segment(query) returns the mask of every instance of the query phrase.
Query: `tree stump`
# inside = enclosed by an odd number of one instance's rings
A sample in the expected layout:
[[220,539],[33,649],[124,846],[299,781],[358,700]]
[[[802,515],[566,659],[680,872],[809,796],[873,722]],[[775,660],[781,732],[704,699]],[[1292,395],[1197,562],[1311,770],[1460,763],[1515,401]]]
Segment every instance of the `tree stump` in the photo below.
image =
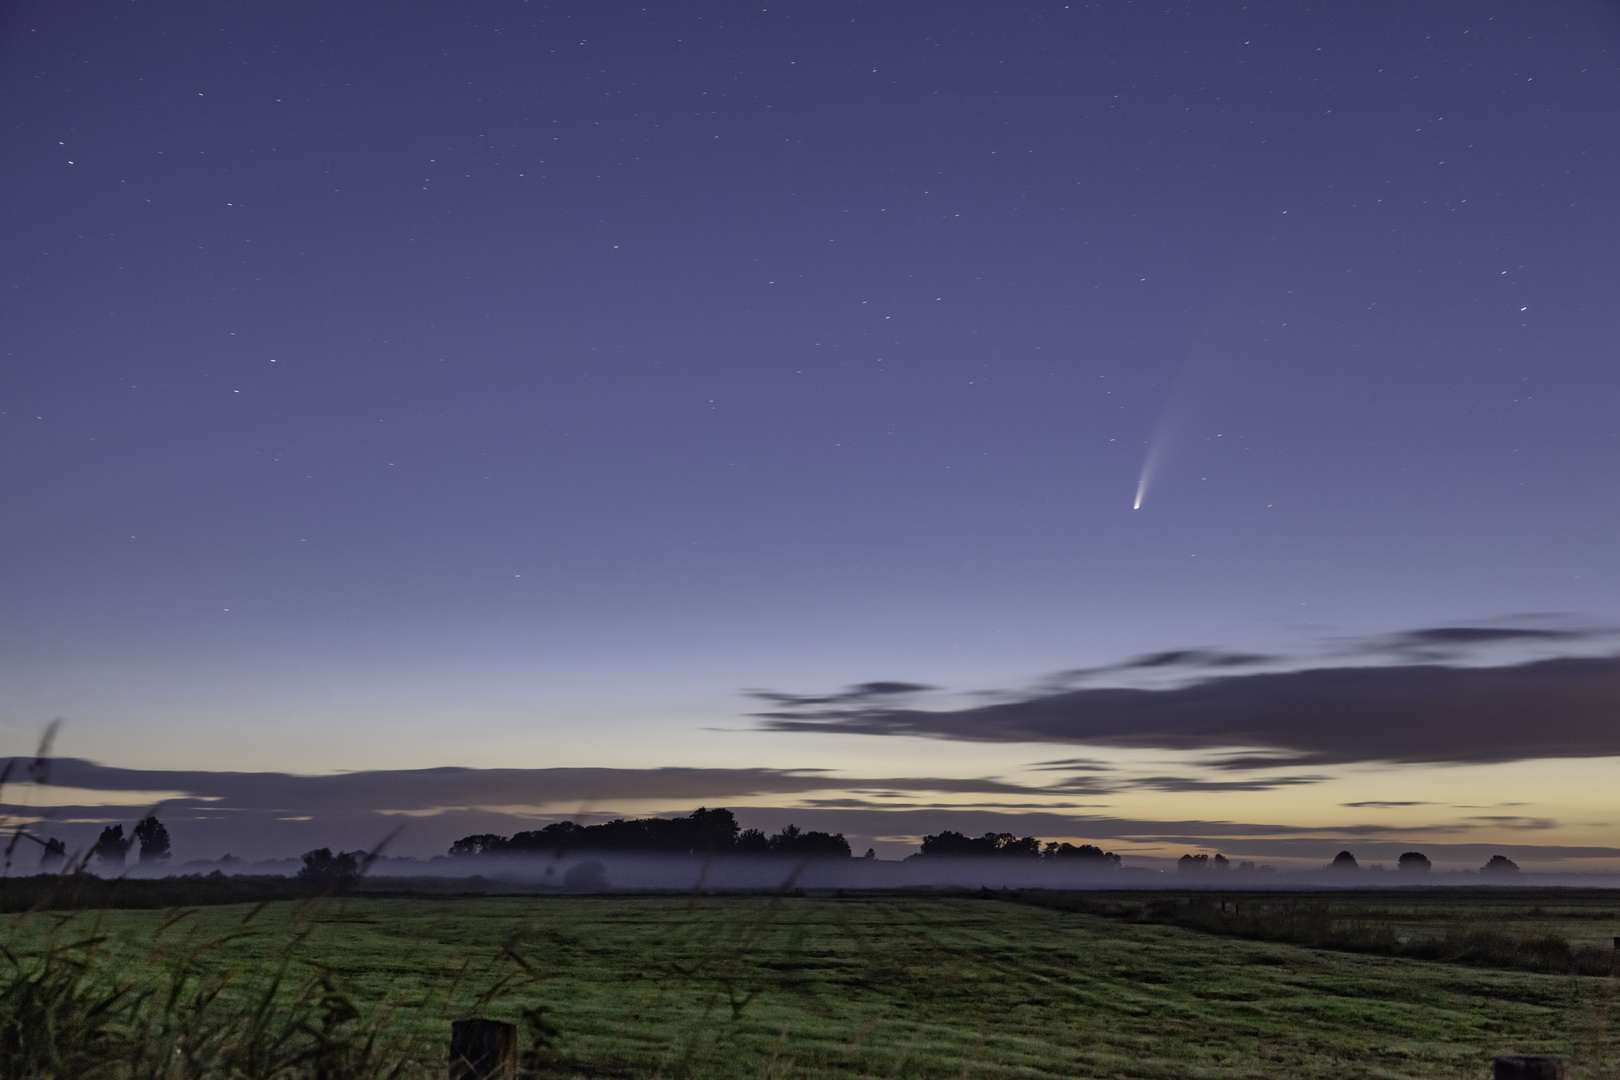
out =
[[453,1021],[449,1059],[448,1080],[516,1080],[517,1058],[517,1032],[514,1024],[481,1018]]
[[1494,1080],[1565,1080],[1566,1074],[1564,1060],[1555,1057],[1512,1055],[1496,1057],[1494,1063]]

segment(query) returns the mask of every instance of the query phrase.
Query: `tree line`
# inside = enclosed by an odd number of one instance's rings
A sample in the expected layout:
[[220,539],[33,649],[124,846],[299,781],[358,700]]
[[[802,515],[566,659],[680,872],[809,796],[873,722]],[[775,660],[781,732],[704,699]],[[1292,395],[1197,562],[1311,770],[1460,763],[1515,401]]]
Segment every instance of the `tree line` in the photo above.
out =
[[805,857],[851,857],[852,852],[844,835],[802,830],[792,824],[770,837],[759,829],[742,829],[729,809],[700,808],[687,817],[619,819],[591,826],[565,821],[506,837],[495,834],[477,834],[457,840],[448,851],[451,856],[547,854],[567,851],[648,853],[688,855],[738,854],[772,854]]
[[[448,853],[456,857],[574,852],[623,852],[692,855],[726,854],[848,858],[853,854],[844,834],[802,830],[791,824],[773,836],[756,829],[741,829],[731,810],[700,808],[687,817],[620,819],[592,826],[565,821],[508,836],[478,833],[455,841]],[[1120,856],[1088,844],[1048,842],[1006,833],[989,833],[973,838],[950,830],[924,837],[920,851],[909,858],[982,857],[1060,861],[1066,864],[1112,868],[1120,865]],[[868,848],[865,858],[875,858],[875,852]]]
[[[1177,862],[1177,871],[1183,873],[1200,873],[1206,871],[1270,874],[1275,872],[1275,868],[1264,863],[1258,866],[1248,861],[1239,862],[1235,867],[1223,854],[1217,853],[1212,857],[1206,853],[1192,854],[1182,855]],[[1429,874],[1432,869],[1432,862],[1423,852],[1409,851],[1398,856],[1397,871],[1409,877]],[[1477,872],[1483,875],[1498,877],[1510,877],[1520,873],[1520,867],[1504,855],[1494,855]],[[1337,873],[1357,872],[1363,869],[1352,852],[1346,850],[1338,853],[1324,869]]]
[[1073,845],[1067,842],[1045,842],[1033,837],[1019,838],[1009,833],[987,833],[980,837],[970,837],[947,829],[938,834],[925,836],[919,852],[909,858],[954,857],[993,857],[1032,860],[1051,860],[1074,864],[1088,863],[1099,868],[1111,868],[1120,866],[1121,856],[1089,844]]

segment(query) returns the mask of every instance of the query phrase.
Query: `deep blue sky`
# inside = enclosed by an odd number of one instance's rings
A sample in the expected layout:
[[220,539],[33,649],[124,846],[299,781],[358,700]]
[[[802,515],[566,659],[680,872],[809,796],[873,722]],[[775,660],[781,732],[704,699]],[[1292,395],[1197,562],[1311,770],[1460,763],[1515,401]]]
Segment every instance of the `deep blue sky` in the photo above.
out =
[[[0,671],[15,751],[58,714],[84,757],[178,768],[652,764],[706,726],[744,727],[740,687],[818,690],[867,679],[911,679],[968,691],[1178,645],[1273,649],[1411,627],[1555,612],[1591,625],[1619,621],[1620,18],[1612,4],[1184,4],[58,3],[0,7]],[[868,736],[818,761],[896,773],[900,744]],[[703,754],[763,765],[769,738],[702,739]],[[1150,443],[1160,448],[1142,509],[1131,508]]]

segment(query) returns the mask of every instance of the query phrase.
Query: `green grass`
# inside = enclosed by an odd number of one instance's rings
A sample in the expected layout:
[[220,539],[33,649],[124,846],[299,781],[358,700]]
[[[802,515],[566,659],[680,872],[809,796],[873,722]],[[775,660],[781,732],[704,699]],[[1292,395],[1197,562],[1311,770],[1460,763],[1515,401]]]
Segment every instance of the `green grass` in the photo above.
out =
[[[354,1030],[383,1018],[382,1044],[396,1049],[407,1075],[441,1075],[449,1020],[473,1010],[517,1021],[524,1006],[544,1006],[559,1035],[541,1070],[547,1076],[702,1077],[1484,1077],[1498,1052],[1554,1053],[1571,1058],[1577,1078],[1620,1077],[1620,1043],[1610,1035],[1615,979],[1518,971],[1320,949],[976,897],[855,896],[839,898],[645,897],[394,899],[355,897],[327,903],[300,921],[298,904],[271,903],[236,937],[247,908],[200,909],[159,937],[160,912],[114,911],[88,917],[109,937],[102,959],[155,979],[165,960],[153,941],[217,941],[199,961],[213,971],[265,972],[292,958],[280,998],[289,1000],[319,972],[363,1010]],[[11,917],[13,950],[42,939],[53,916]],[[504,979],[510,994],[480,1005],[479,994]]]
[[1616,975],[1620,952],[1614,946],[1620,926],[1613,893],[1602,890],[1496,889],[1450,889],[1226,892],[1175,890],[1098,892],[1031,890],[1010,894],[1017,901],[1050,908],[1183,927],[1231,936],[1355,952],[1557,974]]

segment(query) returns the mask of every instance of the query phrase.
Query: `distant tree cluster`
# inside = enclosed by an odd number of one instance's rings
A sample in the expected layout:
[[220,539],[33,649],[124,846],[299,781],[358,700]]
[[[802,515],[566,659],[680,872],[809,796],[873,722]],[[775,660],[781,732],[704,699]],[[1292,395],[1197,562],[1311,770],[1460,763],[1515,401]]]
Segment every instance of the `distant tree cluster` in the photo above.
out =
[[759,829],[750,829],[739,832],[734,850],[741,854],[776,854],[803,857],[852,857],[852,851],[843,834],[830,834],[818,831],[800,831],[796,825],[789,824],[784,830],[768,837]]
[[[90,856],[101,870],[115,873],[123,869],[130,849],[135,843],[139,843],[139,862],[144,865],[162,865],[171,859],[171,841],[167,828],[155,816],[149,815],[135,825],[130,836],[125,837],[123,825],[112,825],[104,828],[90,851]],[[59,840],[43,841],[46,849],[42,857],[42,865],[60,866],[65,856],[65,846]]]
[[[1231,864],[1222,854],[1216,854],[1213,858],[1201,853],[1196,855],[1186,853],[1178,860],[1177,869],[1181,872],[1219,871],[1231,869]],[[1397,870],[1405,876],[1417,876],[1429,874],[1433,868],[1431,862],[1425,854],[1414,850],[1400,854],[1397,863]],[[1482,875],[1494,877],[1511,877],[1520,873],[1518,865],[1505,856],[1495,855],[1478,872]],[[1324,869],[1333,873],[1348,874],[1364,870],[1352,852],[1346,850],[1338,853]],[[1257,866],[1246,861],[1236,867],[1237,871],[1273,872],[1273,868],[1268,865]],[[1384,868],[1380,865],[1374,865],[1371,870],[1377,872]]]
[[1243,874],[1273,874],[1276,868],[1268,864],[1257,865],[1251,861],[1244,860],[1235,865],[1223,855],[1217,852],[1212,858],[1207,854],[1202,853],[1195,855],[1186,853],[1177,861],[1177,871],[1181,873],[1197,873],[1205,871],[1222,872],[1233,872]]
[[533,854],[569,851],[645,853],[692,855],[729,854],[777,854],[801,857],[851,857],[851,849],[843,834],[800,830],[793,824],[771,837],[756,829],[741,830],[731,810],[700,808],[687,817],[619,819],[596,825],[581,825],[568,820],[506,837],[494,834],[477,834],[457,840],[448,851],[453,856]]
[[302,867],[296,874],[297,880],[320,889],[340,890],[350,887],[361,877],[366,865],[370,860],[369,853],[362,851],[332,853],[327,847],[306,852],[302,857]]
[[938,834],[925,836],[919,852],[911,858],[962,857],[991,857],[1036,860],[1057,860],[1078,865],[1087,863],[1100,867],[1117,867],[1121,861],[1119,856],[1089,844],[1075,845],[1065,842],[1043,842],[1033,837],[1019,838],[1009,833],[987,833],[980,837],[970,837],[947,829]]

